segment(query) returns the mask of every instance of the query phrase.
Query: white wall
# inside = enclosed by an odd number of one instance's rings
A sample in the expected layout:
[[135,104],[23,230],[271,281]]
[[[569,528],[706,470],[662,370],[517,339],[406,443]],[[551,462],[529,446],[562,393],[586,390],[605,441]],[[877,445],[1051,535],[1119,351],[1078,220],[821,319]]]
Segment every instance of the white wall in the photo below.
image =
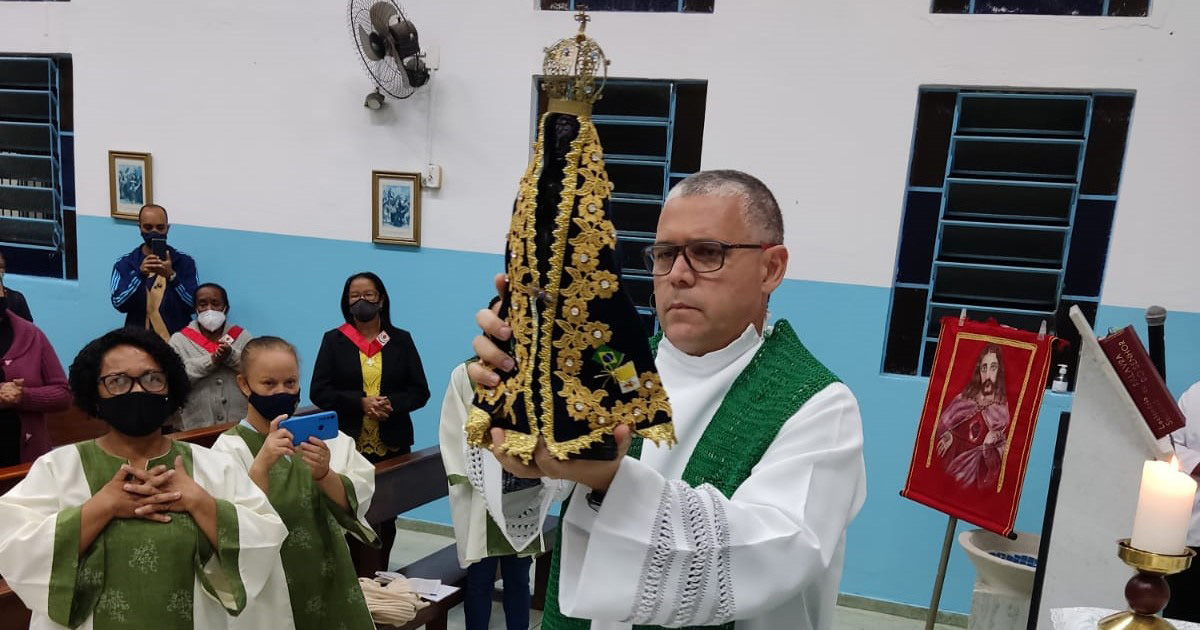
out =
[[[541,48],[574,29],[569,14],[533,10],[534,0],[408,0],[405,5],[427,42],[440,48],[440,66],[431,91],[373,114],[360,105],[371,85],[360,67],[347,29],[344,3],[219,0],[185,4],[155,0],[0,3],[0,51],[68,52],[74,55],[79,212],[107,215],[106,150],[153,151],[156,199],[169,207],[174,222],[368,242],[371,169],[414,170],[424,165],[429,97],[433,94],[433,159],[445,167],[445,188],[425,196],[422,241],[428,247],[499,252],[517,179],[527,157],[531,75],[539,69]],[[1200,215],[1193,205],[1195,164],[1200,163],[1200,74],[1200,3],[1190,0],[1155,0],[1149,19],[930,15],[927,0],[718,0],[715,15],[597,14],[590,29],[612,58],[614,76],[708,79],[709,91],[703,165],[746,169],[769,182],[787,211],[793,278],[877,286],[890,285],[919,84],[1136,89],[1136,104],[1103,300],[1112,305],[1164,304],[1168,309],[1200,311],[1194,234],[1200,231]]]

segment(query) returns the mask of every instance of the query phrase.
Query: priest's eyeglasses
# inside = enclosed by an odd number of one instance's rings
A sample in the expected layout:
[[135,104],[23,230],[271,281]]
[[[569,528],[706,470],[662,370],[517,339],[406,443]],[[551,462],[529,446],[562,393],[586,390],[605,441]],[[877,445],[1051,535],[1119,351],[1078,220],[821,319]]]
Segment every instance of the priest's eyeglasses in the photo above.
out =
[[166,389],[168,383],[166,374],[162,371],[149,371],[136,378],[124,373],[115,373],[103,376],[99,380],[111,396],[117,396],[130,392],[135,381],[139,383],[144,391],[151,393],[160,393]]
[[677,257],[681,254],[691,269],[697,273],[712,273],[724,267],[728,251],[732,249],[754,249],[765,250],[775,246],[775,244],[762,243],[750,244],[731,244],[713,240],[698,240],[681,245],[658,243],[642,248],[646,269],[654,276],[663,276],[669,274],[673,268]]

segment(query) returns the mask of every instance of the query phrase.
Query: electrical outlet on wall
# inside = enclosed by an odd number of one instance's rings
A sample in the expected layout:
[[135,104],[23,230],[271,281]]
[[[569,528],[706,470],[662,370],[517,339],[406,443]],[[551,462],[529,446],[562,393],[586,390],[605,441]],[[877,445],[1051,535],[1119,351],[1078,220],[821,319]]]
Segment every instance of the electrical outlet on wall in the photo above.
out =
[[442,168],[440,165],[430,164],[426,166],[422,176],[422,185],[427,188],[432,189],[437,189],[441,187],[442,181]]
[[422,51],[424,56],[423,59],[429,69],[435,71],[439,69],[440,63],[440,47],[435,43],[430,43],[426,41]]

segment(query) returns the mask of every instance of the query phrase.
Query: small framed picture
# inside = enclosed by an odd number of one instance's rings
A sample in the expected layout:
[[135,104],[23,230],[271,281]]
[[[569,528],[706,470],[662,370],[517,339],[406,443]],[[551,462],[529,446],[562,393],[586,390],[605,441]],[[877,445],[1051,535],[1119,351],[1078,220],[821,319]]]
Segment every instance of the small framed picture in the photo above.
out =
[[152,203],[152,159],[149,153],[109,151],[110,205],[111,217],[136,221],[141,207]]
[[372,171],[373,191],[373,240],[376,243],[420,246],[420,174],[414,173]]

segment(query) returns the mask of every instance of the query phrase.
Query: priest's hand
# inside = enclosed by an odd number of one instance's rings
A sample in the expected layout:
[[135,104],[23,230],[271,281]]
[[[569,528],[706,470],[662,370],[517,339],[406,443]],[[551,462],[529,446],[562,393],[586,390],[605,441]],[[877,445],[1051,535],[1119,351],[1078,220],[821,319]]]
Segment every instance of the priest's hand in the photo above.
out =
[[[492,307],[480,310],[476,315],[476,321],[482,333],[474,338],[472,345],[475,354],[481,360],[468,364],[467,369],[471,381],[486,387],[494,387],[499,384],[500,378],[496,371],[509,372],[515,367],[515,360],[496,345],[493,340],[508,341],[512,336],[512,331],[505,321],[499,318],[498,314],[500,303],[496,302]],[[502,296],[507,292],[507,277],[499,273],[495,278],[497,293]]]
[[631,429],[628,425],[620,424],[614,430],[614,436],[617,440],[618,450],[617,458],[609,461],[595,460],[572,460],[562,461],[553,456],[546,448],[544,443],[540,442],[534,454],[534,459],[540,469],[550,478],[570,480],[597,491],[606,492],[614,479],[624,458],[628,451],[632,441]]
[[531,479],[536,479],[546,476],[535,463],[526,464],[519,458],[505,452],[500,448],[506,440],[506,431],[499,428],[490,428],[491,442],[489,448],[504,470],[516,477]]

